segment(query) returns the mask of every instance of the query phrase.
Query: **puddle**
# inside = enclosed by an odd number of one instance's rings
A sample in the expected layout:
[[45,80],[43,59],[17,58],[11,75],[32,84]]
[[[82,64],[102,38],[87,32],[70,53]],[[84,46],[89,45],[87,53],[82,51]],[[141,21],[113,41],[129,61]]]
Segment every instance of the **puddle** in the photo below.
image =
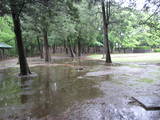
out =
[[112,71],[108,72],[110,71],[98,71],[96,72],[89,72],[84,76],[102,76],[110,74],[112,74]]
[[0,120],[20,120],[24,119],[41,120],[105,120],[139,120],[143,119],[148,120],[159,120],[156,118],[160,117],[160,112],[147,112],[139,106],[132,105],[128,104],[128,99],[136,95],[151,95],[155,94],[160,95],[160,88],[159,90],[160,81],[158,76],[156,76],[160,74],[160,66],[155,65],[143,64],[115,64],[105,65],[103,61],[96,61],[84,60],[74,59],[76,60],[68,59],[63,60],[55,60],[53,65],[47,65],[31,67],[31,71],[35,72],[39,76],[34,78],[17,78],[16,75],[19,71],[18,68],[12,68],[0,70]]
[[[19,119],[25,117],[25,116],[28,112],[33,114],[27,116],[27,117],[34,118],[40,118],[45,116],[49,114],[59,115],[63,112],[75,102],[81,102],[88,99],[92,99],[103,95],[102,91],[98,88],[94,86],[98,84],[95,81],[82,79],[82,80],[77,79],[77,75],[78,76],[83,73],[80,73],[76,71],[76,70],[70,67],[62,66],[50,67],[41,66],[37,67],[30,68],[39,75],[35,78],[18,78],[14,76],[14,72],[9,73],[10,69],[3,72],[3,77],[0,78],[0,82],[1,81],[3,80],[2,84],[0,84],[0,118],[6,120],[7,116],[11,118],[12,120],[15,116]],[[21,106],[26,106],[30,103],[31,107],[23,107]],[[15,112],[16,110],[16,113],[20,113],[20,115],[16,115]]]

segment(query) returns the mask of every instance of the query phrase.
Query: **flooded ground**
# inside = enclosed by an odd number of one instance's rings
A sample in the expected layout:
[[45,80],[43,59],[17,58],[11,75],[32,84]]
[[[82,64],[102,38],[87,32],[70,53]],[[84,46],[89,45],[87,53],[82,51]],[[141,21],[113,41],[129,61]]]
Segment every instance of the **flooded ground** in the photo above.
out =
[[16,75],[19,71],[15,64],[9,68],[5,68],[0,70],[0,120],[160,120],[160,111],[147,111],[140,105],[133,100],[132,97],[139,96],[151,96],[153,95],[160,96],[160,67],[158,64],[132,63],[127,64],[125,63],[121,64],[117,63],[105,65],[103,61],[87,60],[82,60],[62,59],[60,60],[55,60],[53,64],[44,64],[34,61],[38,64],[31,66],[31,71],[37,73],[38,76],[33,78],[17,78]]

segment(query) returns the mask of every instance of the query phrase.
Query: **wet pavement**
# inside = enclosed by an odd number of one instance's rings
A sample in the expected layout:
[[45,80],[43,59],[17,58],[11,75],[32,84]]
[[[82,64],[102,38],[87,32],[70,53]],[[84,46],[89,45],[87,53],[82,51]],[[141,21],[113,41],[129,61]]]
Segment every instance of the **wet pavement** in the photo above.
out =
[[0,120],[160,120],[160,111],[156,110],[146,110],[131,97],[136,96],[147,96],[151,95],[160,96],[160,67],[158,64],[140,63],[118,64],[120,63],[108,64],[104,64],[103,61],[71,59],[65,59],[61,60],[55,60],[53,64],[48,64],[38,65],[31,67],[31,72],[37,73],[37,77],[17,78],[16,75],[19,71],[18,67],[13,67],[0,70]]

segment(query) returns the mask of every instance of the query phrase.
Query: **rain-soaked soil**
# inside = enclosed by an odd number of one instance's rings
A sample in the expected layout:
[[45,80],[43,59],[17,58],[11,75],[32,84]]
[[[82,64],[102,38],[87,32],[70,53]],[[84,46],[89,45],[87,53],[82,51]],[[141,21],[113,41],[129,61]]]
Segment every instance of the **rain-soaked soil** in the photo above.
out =
[[[4,67],[4,68],[0,70],[0,120],[160,120],[160,111],[147,111],[140,105],[133,100],[132,97],[139,96],[147,96],[152,95],[160,96],[160,66],[155,64],[136,63],[122,64],[117,63],[105,65],[103,61],[87,60],[80,60],[62,59],[60,60],[55,60],[53,64],[42,64],[40,63],[32,66],[31,69],[32,72],[37,73],[37,77],[23,78],[17,78],[16,76],[19,71],[15,64],[8,68]],[[15,62],[16,60],[11,61]]]

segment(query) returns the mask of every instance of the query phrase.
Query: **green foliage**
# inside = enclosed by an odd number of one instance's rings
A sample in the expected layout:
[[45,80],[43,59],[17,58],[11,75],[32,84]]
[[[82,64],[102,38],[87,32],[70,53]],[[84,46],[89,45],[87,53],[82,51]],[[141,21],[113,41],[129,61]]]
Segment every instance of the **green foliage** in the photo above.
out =
[[12,46],[13,48],[9,51],[10,53],[10,55],[15,55],[15,39],[14,41],[15,37],[13,30],[13,25],[12,20],[10,16],[2,16],[4,17],[0,17],[0,42],[2,42]]
[[151,79],[147,78],[144,78],[136,81],[140,82],[149,83],[154,83],[155,81]]
[[12,21],[10,17],[8,16],[3,16],[5,17],[0,17],[0,42],[4,42],[11,45],[14,45],[14,34],[12,30]]
[[160,48],[156,48],[158,49],[154,49],[154,52],[160,52]]
[[137,49],[141,49],[146,50],[150,50],[152,48],[149,46],[138,46],[134,48]]
[[90,46],[97,46],[102,47],[104,45],[102,43],[98,41],[94,41],[94,43],[93,41],[91,45],[90,43]]
[[[78,41],[80,41],[83,47],[91,46],[103,46],[103,36],[102,21],[101,10],[98,3],[92,5],[86,0],[82,0],[78,2],[73,0],[58,0],[48,1],[48,3],[44,3],[39,1],[35,2],[31,0],[30,3],[26,4],[22,12],[21,17],[22,29],[24,45],[28,55],[36,55],[38,50],[38,46],[37,37],[39,38],[41,46],[43,43],[43,30],[47,31],[48,35],[49,46],[63,46],[67,45],[76,46],[78,45]],[[152,48],[158,48],[160,45],[160,31],[159,33],[160,26],[159,19],[160,17],[155,15],[151,20],[144,23],[143,22],[151,15],[147,12],[141,12],[135,9],[128,7],[122,7],[120,3],[113,2],[111,8],[111,16],[109,26],[109,38],[111,49],[124,48],[142,48],[142,46],[149,46]],[[4,16],[0,18],[0,42],[4,42],[14,47],[15,45],[14,39],[15,35],[14,36],[12,21],[10,16]],[[15,52],[15,48],[11,50]],[[144,47],[143,49],[149,49]]]

